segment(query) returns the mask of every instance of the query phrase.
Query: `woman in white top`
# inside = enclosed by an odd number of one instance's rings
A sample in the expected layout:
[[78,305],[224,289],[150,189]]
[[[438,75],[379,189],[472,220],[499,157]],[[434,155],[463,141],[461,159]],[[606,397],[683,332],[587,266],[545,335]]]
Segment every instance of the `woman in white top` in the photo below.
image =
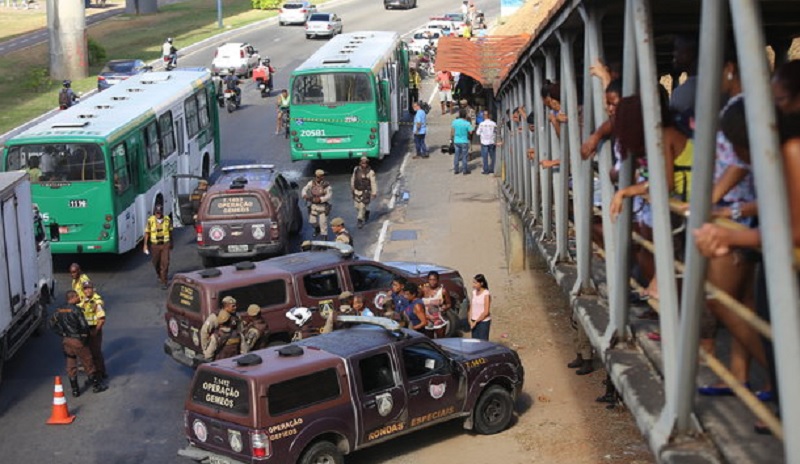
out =
[[491,295],[488,288],[488,284],[483,274],[477,274],[473,280],[473,286],[472,297],[469,314],[469,323],[472,334],[472,338],[477,339],[488,340],[491,321],[490,311],[491,301]]

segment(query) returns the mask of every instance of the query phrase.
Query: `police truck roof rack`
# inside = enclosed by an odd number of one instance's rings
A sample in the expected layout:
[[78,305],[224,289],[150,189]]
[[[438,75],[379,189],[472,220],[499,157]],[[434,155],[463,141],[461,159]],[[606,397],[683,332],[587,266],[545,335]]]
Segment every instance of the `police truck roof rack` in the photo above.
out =
[[332,241],[304,241],[301,245],[302,251],[320,251],[335,250],[344,258],[348,259],[354,257],[354,250],[352,246],[344,243]]
[[339,322],[378,326],[398,336],[405,335],[401,330],[400,324],[396,321],[385,317],[373,316],[340,315],[336,315],[336,320]]

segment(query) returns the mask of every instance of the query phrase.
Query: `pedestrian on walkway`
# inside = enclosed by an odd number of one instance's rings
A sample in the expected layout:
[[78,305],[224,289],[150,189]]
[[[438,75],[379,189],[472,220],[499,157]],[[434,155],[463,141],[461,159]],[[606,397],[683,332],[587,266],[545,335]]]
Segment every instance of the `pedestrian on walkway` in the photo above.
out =
[[469,325],[474,339],[489,340],[489,336],[491,321],[491,295],[489,291],[488,282],[483,274],[477,274],[473,280],[473,287],[469,313]]
[[414,122],[413,131],[416,154],[413,159],[421,158],[428,158],[429,156],[427,147],[425,141],[427,130],[427,114],[421,107],[420,102],[416,101],[413,103],[414,115]]
[[[454,174],[458,174],[461,172],[465,175],[471,174],[468,166],[469,156],[469,144],[471,132],[473,132],[475,128],[470,121],[467,120],[467,109],[460,109],[458,118],[453,121],[451,125],[451,140],[455,147],[454,166]],[[459,164],[463,165],[461,171],[459,170]]]
[[104,310],[104,302],[100,294],[96,293],[92,282],[84,282],[82,292],[83,296],[80,302],[80,306],[89,328],[88,344],[96,371],[96,376],[101,379],[108,378],[105,363],[104,356],[102,352],[103,328],[106,321],[106,314]]
[[166,289],[168,280],[168,272],[170,261],[170,252],[173,247],[172,233],[173,229],[170,218],[163,215],[163,206],[157,203],[152,214],[147,220],[144,235],[144,241],[143,250],[145,254],[152,254],[151,260],[157,275],[161,283],[162,289]]
[[497,129],[496,124],[491,118],[489,111],[483,111],[483,120],[478,127],[476,131],[480,138],[481,147],[482,169],[482,174],[490,174],[494,173],[495,160],[496,154],[496,135]]
[[321,169],[315,170],[315,178],[309,181],[305,187],[301,190],[301,195],[306,201],[308,205],[308,219],[309,223],[314,229],[313,235],[316,237],[322,236],[326,241],[328,237],[328,215],[330,214],[331,206],[330,201],[332,197],[332,187],[325,179],[325,172]]
[[81,301],[79,295],[75,290],[68,290],[66,294],[66,303],[54,312],[49,321],[49,327],[62,338],[62,347],[66,362],[66,369],[72,391],[72,397],[80,396],[80,388],[77,377],[78,373],[78,359],[81,362],[93,386],[93,392],[98,393],[108,389],[100,382],[88,343],[90,329],[81,309],[77,304]]
[[412,106],[408,109],[412,116],[414,115],[416,110],[413,109],[413,104],[419,100],[419,90],[421,86],[421,79],[419,74],[416,68],[412,67],[409,70],[409,87],[408,92],[409,102]]
[[368,157],[361,157],[358,166],[355,167],[350,182],[355,207],[357,211],[357,228],[362,228],[365,222],[369,220],[370,212],[368,208],[371,200],[377,197],[377,185],[375,172],[370,168]]
[[444,115],[446,111],[449,112],[453,102],[452,90],[453,82],[453,76],[448,70],[442,70],[437,73],[436,81],[438,85],[440,105],[442,114]]

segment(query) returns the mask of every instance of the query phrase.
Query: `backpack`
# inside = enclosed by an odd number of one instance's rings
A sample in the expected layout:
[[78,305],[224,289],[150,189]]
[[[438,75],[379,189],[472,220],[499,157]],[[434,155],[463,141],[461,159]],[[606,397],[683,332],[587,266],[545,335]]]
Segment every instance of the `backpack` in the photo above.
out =
[[71,100],[70,96],[68,92],[68,89],[65,88],[60,91],[59,96],[59,106],[61,107],[68,108],[71,104]]
[[431,107],[427,102],[421,101],[423,102],[419,102],[419,105],[422,110],[427,114],[430,112],[431,108]]

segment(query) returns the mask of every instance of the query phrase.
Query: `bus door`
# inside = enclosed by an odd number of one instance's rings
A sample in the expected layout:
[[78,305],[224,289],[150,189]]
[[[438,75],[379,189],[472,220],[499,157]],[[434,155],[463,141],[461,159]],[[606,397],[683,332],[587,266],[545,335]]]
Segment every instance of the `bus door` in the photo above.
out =
[[137,242],[137,227],[135,201],[137,194],[138,181],[136,176],[138,175],[134,160],[135,152],[130,149],[136,145],[135,137],[131,137],[127,142],[123,141],[111,148],[112,169],[114,173],[113,184],[115,211],[117,218],[117,252],[122,253],[134,248]]
[[380,147],[380,151],[381,157],[390,154],[391,148],[391,140],[390,121],[387,120],[392,114],[390,99],[390,85],[388,79],[382,79],[378,82],[380,83],[378,90],[382,104],[379,106],[383,108],[381,116],[381,121],[379,125]]
[[173,180],[173,199],[174,225],[177,227],[195,224],[194,220],[203,192],[198,189],[200,180],[207,180],[200,176],[189,174],[176,174],[172,176]]
[[399,130],[400,112],[401,105],[399,105],[400,97],[398,94],[398,89],[400,88],[398,76],[397,62],[393,61],[390,66],[389,70],[390,78],[390,90],[391,94],[390,101],[391,108],[390,113],[391,120],[390,123],[391,128],[390,132],[393,134]]

